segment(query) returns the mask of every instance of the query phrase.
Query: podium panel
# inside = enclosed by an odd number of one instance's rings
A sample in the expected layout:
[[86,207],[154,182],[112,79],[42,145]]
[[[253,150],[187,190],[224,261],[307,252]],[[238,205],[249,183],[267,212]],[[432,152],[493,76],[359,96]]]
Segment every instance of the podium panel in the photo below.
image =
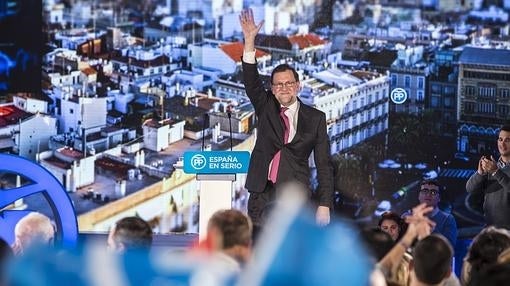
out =
[[199,214],[199,239],[202,240],[207,236],[207,225],[210,218],[216,211],[224,209],[231,209],[232,205],[232,184],[235,179],[235,174],[216,174],[208,175],[200,174],[195,177],[200,181],[200,191]]

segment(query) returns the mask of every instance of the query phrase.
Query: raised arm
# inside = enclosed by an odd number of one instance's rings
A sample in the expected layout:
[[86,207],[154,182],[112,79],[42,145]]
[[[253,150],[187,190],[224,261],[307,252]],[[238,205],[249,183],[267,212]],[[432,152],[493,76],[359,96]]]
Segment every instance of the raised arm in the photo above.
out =
[[257,26],[254,21],[252,9],[248,9],[242,11],[239,17],[240,24],[243,32],[245,42],[244,45],[244,49],[242,61],[243,71],[243,80],[247,95],[254,108],[257,115],[262,111],[269,98],[263,84],[261,79],[260,79],[256,63],[255,54],[255,38],[263,24],[262,20]]
[[255,37],[259,32],[264,22],[263,20],[257,25],[254,20],[253,13],[252,9],[243,10],[239,16],[240,23],[242,30],[244,38],[245,43],[244,44],[244,52],[255,52]]

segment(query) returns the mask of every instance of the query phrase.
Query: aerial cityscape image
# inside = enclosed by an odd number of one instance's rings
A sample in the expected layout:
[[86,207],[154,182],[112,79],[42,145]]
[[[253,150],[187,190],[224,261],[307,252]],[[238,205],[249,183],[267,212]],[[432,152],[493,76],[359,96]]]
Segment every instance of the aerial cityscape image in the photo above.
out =
[[[418,203],[419,183],[424,179],[437,179],[442,185],[439,207],[455,217],[460,236],[471,237],[484,225],[481,197],[468,195],[465,182],[476,172],[480,156],[499,156],[497,142],[500,126],[510,122],[510,0],[482,0],[314,0],[273,1],[269,0],[113,0],[107,1],[77,0],[0,1],[0,152],[18,155],[45,167],[62,185],[71,197],[81,232],[106,232],[114,222],[125,216],[137,215],[149,222],[156,233],[198,233],[198,207],[200,200],[200,183],[194,175],[183,172],[182,158],[185,151],[222,150],[251,151],[257,138],[257,116],[246,94],[242,78],[243,35],[238,17],[243,9],[251,8],[256,22],[265,21],[255,41],[258,70],[268,87],[272,69],[285,62],[295,68],[300,77],[300,101],[325,113],[334,173],[335,214],[361,224],[374,224],[384,211],[404,212]],[[35,194],[10,204],[4,209],[32,209],[53,217],[51,207],[43,195]],[[247,174],[238,174],[233,185],[232,206],[245,212],[249,194],[244,186]],[[0,173],[0,190],[7,190],[24,184],[27,179],[8,173]],[[21,32],[9,33],[16,26],[25,27]],[[313,171],[310,186],[318,185]],[[313,155],[309,163],[314,168]]]

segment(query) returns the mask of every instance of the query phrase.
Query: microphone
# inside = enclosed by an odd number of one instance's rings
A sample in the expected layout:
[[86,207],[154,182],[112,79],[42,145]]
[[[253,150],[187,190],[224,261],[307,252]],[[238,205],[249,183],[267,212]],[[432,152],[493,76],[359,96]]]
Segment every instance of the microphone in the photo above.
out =
[[230,109],[229,111],[228,109],[227,113],[229,121],[229,126],[230,142],[230,151],[232,151],[233,147],[232,129],[231,113]]
[[206,112],[204,115],[203,125],[202,136],[202,146],[201,151],[204,151],[205,145],[205,132],[208,116],[208,115]]

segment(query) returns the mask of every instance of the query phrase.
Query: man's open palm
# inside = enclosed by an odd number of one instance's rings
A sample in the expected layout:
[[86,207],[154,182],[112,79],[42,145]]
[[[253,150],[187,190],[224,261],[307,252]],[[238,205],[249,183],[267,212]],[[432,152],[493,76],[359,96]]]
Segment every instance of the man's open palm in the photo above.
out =
[[252,10],[251,9],[247,9],[240,12],[239,18],[241,26],[245,40],[254,40],[256,36],[260,30],[264,22],[263,19],[257,26],[255,23]]

